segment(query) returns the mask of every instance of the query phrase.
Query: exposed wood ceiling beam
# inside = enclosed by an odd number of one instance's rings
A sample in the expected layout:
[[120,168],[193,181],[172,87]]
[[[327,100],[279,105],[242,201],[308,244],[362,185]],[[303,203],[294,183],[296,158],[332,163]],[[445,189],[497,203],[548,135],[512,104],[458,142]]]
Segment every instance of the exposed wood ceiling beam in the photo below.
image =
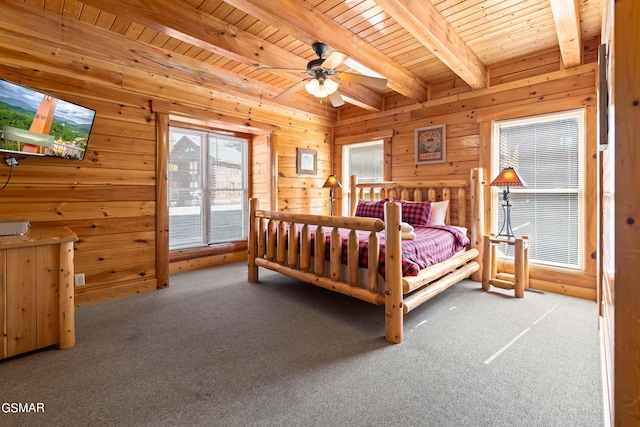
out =
[[[125,3],[108,0],[83,0],[83,2],[117,16],[121,16],[177,39],[244,64],[269,67],[306,69],[307,61],[290,52],[194,8],[185,7],[185,3],[178,0],[164,0],[160,2],[151,2],[144,0],[129,0]],[[360,106],[371,110],[380,111],[382,107],[382,96],[359,85],[341,85],[341,90],[348,99],[352,100]]]
[[298,0],[280,0],[276,1],[254,0],[228,0],[227,3],[289,34],[307,35],[304,39],[312,38],[327,44],[332,48],[350,55],[356,61],[387,78],[389,87],[395,91],[410,98],[420,101],[426,100],[428,92],[424,81],[354,34],[314,8]]
[[564,65],[567,67],[573,67],[581,64],[581,35],[578,0],[550,0],[551,8],[555,23],[561,53]]
[[462,79],[474,89],[484,88],[486,84],[486,67],[444,18],[430,1],[394,0],[375,0],[378,5],[401,25]]

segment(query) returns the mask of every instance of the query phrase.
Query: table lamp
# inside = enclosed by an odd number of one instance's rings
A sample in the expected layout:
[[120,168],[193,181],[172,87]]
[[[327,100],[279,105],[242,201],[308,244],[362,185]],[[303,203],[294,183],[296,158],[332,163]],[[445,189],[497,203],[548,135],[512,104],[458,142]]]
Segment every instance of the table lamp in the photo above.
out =
[[527,187],[524,181],[512,167],[508,167],[503,169],[501,173],[491,182],[490,186],[494,186],[507,187],[503,191],[502,201],[503,200],[502,206],[504,214],[504,220],[498,236],[504,236],[508,238],[515,238],[511,224],[510,212],[512,205],[510,202],[510,186],[514,186]]
[[330,188],[330,216],[334,216],[334,205],[335,199],[334,194],[335,188],[343,188],[340,182],[334,174],[330,174],[323,186],[323,188]]

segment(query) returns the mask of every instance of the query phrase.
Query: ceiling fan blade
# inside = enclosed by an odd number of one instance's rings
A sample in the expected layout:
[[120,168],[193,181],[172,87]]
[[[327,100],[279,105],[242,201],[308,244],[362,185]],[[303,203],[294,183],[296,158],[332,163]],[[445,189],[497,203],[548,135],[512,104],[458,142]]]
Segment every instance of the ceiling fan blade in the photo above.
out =
[[322,67],[327,70],[331,70],[342,64],[345,60],[349,58],[349,55],[338,51],[333,51],[324,61],[322,64]]
[[282,100],[297,91],[305,85],[307,81],[312,80],[310,79],[304,79],[295,84],[273,98],[274,101]]
[[345,103],[341,95],[336,91],[329,95],[328,97],[334,107],[339,107],[341,106]]
[[345,72],[336,72],[335,76],[341,80],[350,81],[368,86],[372,88],[381,89],[385,89],[387,86],[387,79],[375,77],[368,76],[360,74],[351,73]]

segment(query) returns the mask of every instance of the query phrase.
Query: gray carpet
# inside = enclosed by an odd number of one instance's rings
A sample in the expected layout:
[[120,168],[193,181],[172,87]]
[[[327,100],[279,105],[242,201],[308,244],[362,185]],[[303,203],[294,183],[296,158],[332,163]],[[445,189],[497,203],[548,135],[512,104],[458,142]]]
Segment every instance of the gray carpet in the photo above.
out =
[[0,361],[0,402],[45,403],[44,413],[0,413],[0,425],[9,426],[379,426],[603,426],[602,391],[596,303],[550,293],[526,293],[524,299],[514,299],[508,291],[483,292],[477,282],[464,281],[405,316],[405,343],[393,346],[384,340],[383,308],[307,285],[266,270],[260,269],[261,284],[246,283],[246,263],[173,275],[169,289],[76,309],[77,345],[69,350],[48,349]]

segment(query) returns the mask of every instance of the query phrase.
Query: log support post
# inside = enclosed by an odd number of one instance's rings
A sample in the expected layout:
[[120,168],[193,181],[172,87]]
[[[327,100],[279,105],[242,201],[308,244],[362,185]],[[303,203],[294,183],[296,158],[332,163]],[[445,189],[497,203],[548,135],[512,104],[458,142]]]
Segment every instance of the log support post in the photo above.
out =
[[59,249],[60,253],[59,257],[60,261],[59,278],[59,349],[67,349],[72,347],[76,344],[75,337],[75,316],[74,312],[75,308],[74,299],[74,256],[73,241],[62,242]]
[[482,281],[483,273],[483,245],[482,241],[484,234],[484,202],[483,204],[485,182],[484,181],[482,168],[473,168],[470,173],[471,175],[471,211],[472,216],[471,221],[471,231],[470,235],[471,247],[478,249],[479,253],[477,260],[481,268],[471,276],[471,279],[478,282]]
[[385,308],[386,340],[395,344],[403,342],[403,313],[402,274],[401,243],[401,209],[400,204],[393,202],[386,202],[385,207],[385,277],[386,281],[385,298]]
[[259,231],[256,217],[255,215],[258,208],[258,199],[251,198],[249,202],[250,206],[249,225],[248,259],[248,281],[252,283],[258,283],[258,267],[255,261],[258,249],[258,233]]

